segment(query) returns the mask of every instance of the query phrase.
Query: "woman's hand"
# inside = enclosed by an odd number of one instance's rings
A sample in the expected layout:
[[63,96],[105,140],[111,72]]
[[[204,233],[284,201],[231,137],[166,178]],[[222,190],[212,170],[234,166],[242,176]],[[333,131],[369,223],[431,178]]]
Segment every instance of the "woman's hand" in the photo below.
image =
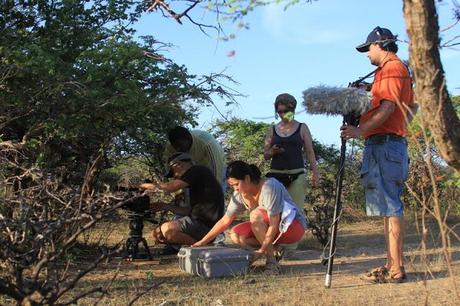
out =
[[201,240],[199,241],[198,241],[192,245],[190,246],[195,247],[205,246],[207,244],[203,243],[203,241]]
[[280,146],[281,145],[275,144],[271,147],[271,155],[274,156],[279,155],[285,152],[285,149]]
[[259,249],[255,251],[252,254],[252,260],[251,258],[252,262],[253,262],[262,257],[265,253],[265,251],[261,249]]

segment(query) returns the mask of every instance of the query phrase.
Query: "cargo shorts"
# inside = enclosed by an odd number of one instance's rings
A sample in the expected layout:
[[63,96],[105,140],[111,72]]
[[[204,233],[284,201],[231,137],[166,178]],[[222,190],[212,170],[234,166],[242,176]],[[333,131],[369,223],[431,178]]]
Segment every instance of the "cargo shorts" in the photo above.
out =
[[195,218],[189,216],[185,216],[175,220],[179,225],[182,232],[196,239],[196,240],[200,240],[212,229],[207,226],[201,221]]
[[397,140],[393,139],[389,139],[376,141],[372,139],[366,139],[361,172],[361,179],[365,191],[366,205],[366,211],[368,216],[403,217],[404,207],[401,196],[406,178],[407,180],[409,162],[407,150],[407,144],[406,139],[402,138]]

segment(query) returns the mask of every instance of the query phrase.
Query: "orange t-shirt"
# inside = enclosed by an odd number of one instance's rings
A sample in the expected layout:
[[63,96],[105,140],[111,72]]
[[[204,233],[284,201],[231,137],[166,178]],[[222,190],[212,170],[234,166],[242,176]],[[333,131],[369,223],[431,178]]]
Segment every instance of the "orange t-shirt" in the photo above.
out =
[[360,125],[371,118],[378,107],[379,107],[382,100],[386,100],[396,104],[396,108],[389,118],[378,127],[367,132],[363,135],[365,139],[374,134],[394,134],[405,137],[406,133],[406,115],[408,111],[408,106],[413,103],[413,94],[411,78],[407,68],[395,54],[389,53],[386,59],[379,67],[375,75],[371,90],[372,96],[372,104],[371,108],[368,112],[361,116]]

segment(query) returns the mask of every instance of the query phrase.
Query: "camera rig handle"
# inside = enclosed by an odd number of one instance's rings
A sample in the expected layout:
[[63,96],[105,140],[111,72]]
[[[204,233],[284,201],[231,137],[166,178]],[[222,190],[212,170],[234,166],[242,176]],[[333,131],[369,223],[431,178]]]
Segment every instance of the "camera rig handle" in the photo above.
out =
[[364,76],[354,81],[349,83],[348,87],[359,88],[363,88],[367,90],[368,91],[370,91],[371,88],[370,88],[372,84],[364,81],[366,79],[370,77],[376,73],[380,68],[379,67]]
[[[372,83],[365,82],[364,80],[374,75],[379,68],[376,68],[376,69],[372,71],[366,75],[354,81],[349,83],[348,87],[351,88],[359,88],[367,90],[365,91],[370,91],[371,89]],[[343,116],[343,122],[347,124],[347,125],[358,126],[361,114],[352,113],[350,113]]]

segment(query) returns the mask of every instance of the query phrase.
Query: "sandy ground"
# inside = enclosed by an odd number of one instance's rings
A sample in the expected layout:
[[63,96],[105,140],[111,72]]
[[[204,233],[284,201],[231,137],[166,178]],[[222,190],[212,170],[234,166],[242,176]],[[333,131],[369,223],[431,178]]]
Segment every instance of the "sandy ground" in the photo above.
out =
[[[276,276],[266,276],[257,272],[241,277],[221,279],[202,279],[180,271],[176,257],[161,258],[160,262],[136,261],[131,263],[112,261],[87,278],[83,286],[107,285],[118,268],[117,278],[110,285],[111,295],[102,299],[102,304],[113,305],[127,304],[137,294],[151,288],[149,292],[138,299],[135,305],[361,305],[365,304],[370,305],[460,305],[454,287],[443,258],[442,248],[440,248],[437,227],[435,221],[430,221],[426,252],[422,252],[420,238],[415,221],[408,226],[406,238],[406,269],[409,279],[403,284],[369,284],[361,279],[362,273],[369,269],[380,266],[385,263],[384,239],[381,233],[382,225],[381,220],[368,220],[350,224],[341,224],[338,239],[338,245],[331,288],[325,289],[324,284],[326,267],[320,264],[321,247],[314,238],[307,236],[298,249],[281,261],[283,274]],[[456,282],[460,281],[460,245],[458,241],[451,246],[454,277]],[[82,304],[92,304],[95,299],[86,299]],[[118,231],[111,234],[123,236],[122,231]]]
[[[136,295],[141,295],[133,305],[342,305],[460,305],[452,280],[460,284],[460,242],[453,239],[451,249],[454,278],[450,278],[440,245],[436,223],[430,220],[427,238],[427,252],[422,252],[420,236],[414,221],[408,226],[405,245],[408,280],[401,284],[369,284],[361,279],[361,275],[367,270],[381,265],[385,263],[384,239],[381,233],[383,226],[381,220],[366,220],[348,224],[340,224],[337,249],[331,288],[327,289],[324,286],[326,267],[320,264],[321,247],[314,237],[307,234],[297,250],[281,261],[282,273],[277,276],[266,276],[257,271],[244,276],[221,279],[205,279],[182,272],[179,268],[177,257],[173,256],[161,258],[155,261],[142,261],[126,262],[120,259],[114,259],[102,265],[82,280],[79,285],[78,291],[99,287],[107,288],[108,294],[101,298],[89,297],[79,301],[79,305],[127,305]],[[127,222],[101,224],[91,235],[87,236],[87,242],[96,242],[108,245],[127,239]],[[75,269],[83,267],[86,263],[82,262],[71,267]],[[151,226],[147,226],[144,230],[147,238],[147,234]],[[454,223],[460,223],[457,219]]]

